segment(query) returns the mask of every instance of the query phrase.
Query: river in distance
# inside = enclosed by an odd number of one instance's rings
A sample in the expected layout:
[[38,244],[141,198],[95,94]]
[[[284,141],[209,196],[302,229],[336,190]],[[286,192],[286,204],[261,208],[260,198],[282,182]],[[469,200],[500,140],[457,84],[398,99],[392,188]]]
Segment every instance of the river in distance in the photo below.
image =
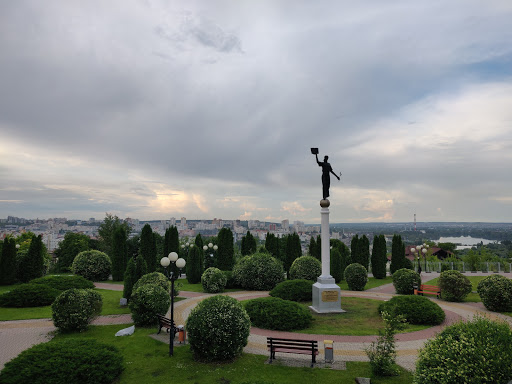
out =
[[459,244],[456,249],[463,249],[470,248],[482,242],[484,245],[495,242],[494,240],[490,240],[481,238],[474,238],[470,236],[463,236],[459,237],[442,237],[436,242],[440,243],[451,242],[449,243]]

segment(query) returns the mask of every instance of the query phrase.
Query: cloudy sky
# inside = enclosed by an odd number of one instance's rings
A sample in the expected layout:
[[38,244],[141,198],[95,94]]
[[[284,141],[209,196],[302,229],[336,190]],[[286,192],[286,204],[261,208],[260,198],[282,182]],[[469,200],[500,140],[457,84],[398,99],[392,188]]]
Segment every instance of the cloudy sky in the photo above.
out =
[[332,178],[330,222],[411,222],[415,212],[419,221],[512,221],[512,4],[511,0],[395,1],[204,0],[196,1],[0,0],[0,216],[36,217],[103,218],[106,212],[146,220],[185,216],[189,219],[248,219],[320,222],[321,172],[309,148],[318,146],[321,159],[325,154],[341,181]]

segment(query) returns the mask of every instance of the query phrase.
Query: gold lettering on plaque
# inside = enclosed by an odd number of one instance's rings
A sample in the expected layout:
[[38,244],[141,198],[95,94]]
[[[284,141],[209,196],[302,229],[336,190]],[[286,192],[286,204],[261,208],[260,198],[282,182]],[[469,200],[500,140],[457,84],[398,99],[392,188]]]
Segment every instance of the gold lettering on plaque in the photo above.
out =
[[323,291],[322,294],[322,301],[325,302],[337,302],[338,300],[338,291]]

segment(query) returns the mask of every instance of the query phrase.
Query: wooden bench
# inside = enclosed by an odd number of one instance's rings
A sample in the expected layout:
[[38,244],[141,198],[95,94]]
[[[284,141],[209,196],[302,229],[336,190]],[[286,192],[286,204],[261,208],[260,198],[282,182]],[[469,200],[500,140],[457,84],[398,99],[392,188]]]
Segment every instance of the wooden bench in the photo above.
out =
[[[160,333],[162,328],[166,328],[168,333],[171,328],[172,328],[172,324],[170,319],[162,315],[157,315],[159,323],[159,329],[157,334],[159,334]],[[175,324],[174,323],[174,335],[175,337],[178,330]]]
[[278,352],[289,353],[306,354],[310,354],[312,357],[311,367],[313,367],[316,362],[316,355],[318,355],[318,342],[314,340],[304,340],[290,339],[267,337],[267,346],[270,352],[270,359],[269,363],[272,363],[273,359],[275,359],[275,353]]
[[439,299],[441,295],[441,291],[439,286],[421,284],[419,287],[415,287],[414,292],[415,295],[421,295],[425,294],[436,295]]

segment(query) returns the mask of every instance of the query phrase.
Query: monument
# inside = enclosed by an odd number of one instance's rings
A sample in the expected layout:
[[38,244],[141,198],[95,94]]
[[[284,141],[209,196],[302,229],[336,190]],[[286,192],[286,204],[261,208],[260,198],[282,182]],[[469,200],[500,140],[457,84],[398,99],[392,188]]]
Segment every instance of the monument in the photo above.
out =
[[324,162],[318,161],[318,148],[311,148],[311,153],[315,155],[317,163],[322,169],[322,179],[323,197],[320,203],[321,208],[320,212],[321,216],[321,254],[322,272],[315,283],[312,288],[312,306],[309,307],[317,313],[340,313],[345,312],[341,307],[341,288],[335,283],[335,279],[330,274],[330,241],[329,210],[330,202],[327,198],[329,197],[330,181],[330,176],[331,172],[339,181],[340,177],[332,170],[331,166],[328,162],[328,156],[324,156]]

